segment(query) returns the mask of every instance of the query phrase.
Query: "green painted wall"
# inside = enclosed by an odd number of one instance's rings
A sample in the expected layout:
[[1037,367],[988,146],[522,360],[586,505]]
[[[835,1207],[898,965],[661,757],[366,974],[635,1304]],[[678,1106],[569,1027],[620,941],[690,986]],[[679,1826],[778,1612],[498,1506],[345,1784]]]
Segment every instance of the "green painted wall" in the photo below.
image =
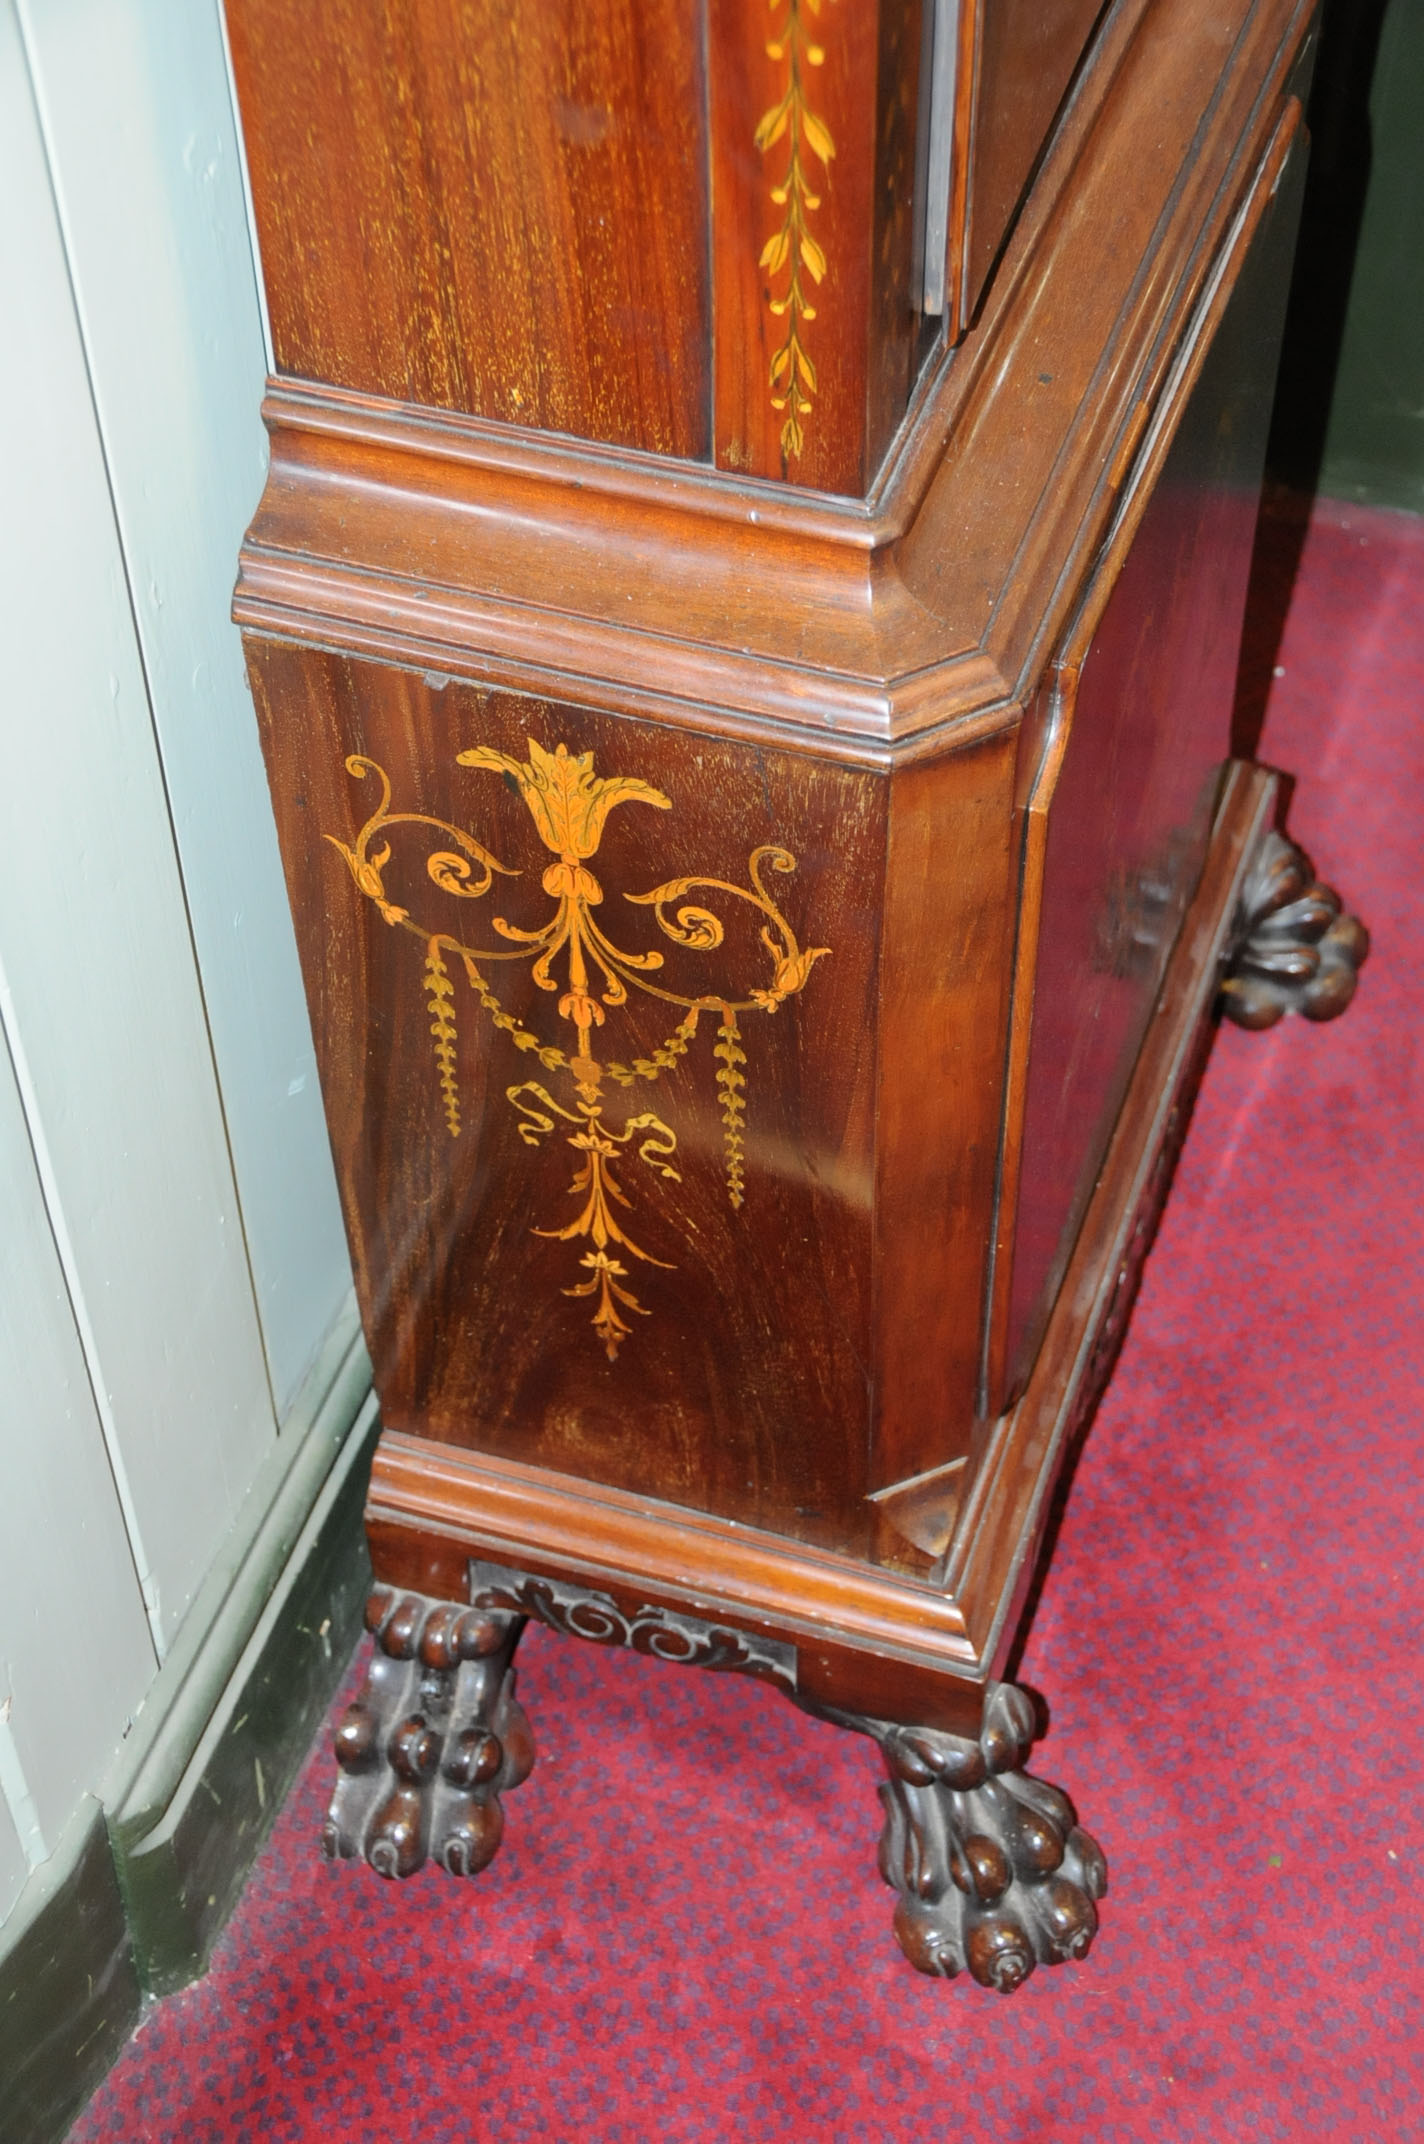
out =
[[1390,0],[1382,26],[1369,104],[1372,157],[1341,349],[1324,446],[1320,488],[1331,494],[1424,511],[1424,0]]
[[1310,115],[1311,165],[1271,449],[1272,473],[1293,487],[1424,512],[1424,0],[1326,0]]

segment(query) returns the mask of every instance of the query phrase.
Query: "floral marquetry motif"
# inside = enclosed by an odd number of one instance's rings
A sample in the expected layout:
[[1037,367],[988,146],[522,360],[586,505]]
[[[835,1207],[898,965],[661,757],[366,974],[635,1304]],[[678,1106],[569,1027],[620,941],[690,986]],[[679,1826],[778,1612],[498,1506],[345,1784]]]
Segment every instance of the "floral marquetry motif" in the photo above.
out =
[[[689,996],[667,987],[661,949],[623,949],[595,920],[604,889],[589,867],[613,809],[632,802],[670,811],[671,799],[638,776],[596,776],[591,752],[573,756],[561,742],[552,753],[530,739],[525,762],[483,745],[458,754],[458,765],[503,775],[524,801],[543,847],[555,857],[540,878],[554,913],[526,926],[497,913],[489,920],[500,945],[475,946],[391,899],[384,876],[393,859],[392,829],[422,828],[443,840],[424,855],[425,876],[439,891],[460,901],[483,898],[499,877],[520,877],[466,830],[427,814],[394,810],[390,779],[374,759],[352,754],[345,763],[353,779],[380,783],[380,801],[351,844],[326,836],[386,923],[412,934],[424,947],[423,980],[443,1116],[452,1139],[462,1132],[455,967],[497,1029],[565,1088],[561,1097],[539,1078],[517,1081],[504,1090],[525,1145],[536,1149],[557,1132],[579,1157],[568,1190],[581,1204],[573,1221],[534,1232],[560,1243],[584,1244],[580,1274],[562,1293],[594,1302],[592,1323],[611,1361],[631,1329],[623,1313],[645,1316],[626,1259],[668,1267],[634,1239],[620,1217],[633,1203],[618,1170],[633,1155],[664,1181],[678,1183],[676,1131],[652,1111],[624,1112],[620,1122],[609,1119],[605,1081],[625,1090],[655,1081],[688,1054],[704,1018],[715,1023],[714,1057],[729,1201],[738,1209],[745,1197],[746,1056],[739,1016],[772,1012],[801,991],[828,947],[803,948],[767,885],[766,874],[794,872],[795,856],[773,843],[756,848],[747,862],[747,883],[688,873],[623,898],[651,910],[666,940],[693,953],[714,954],[725,945],[724,921],[703,901],[719,895],[750,906],[762,919],[758,936],[771,965],[763,980]],[[595,1036],[634,990],[679,1010],[683,1017],[652,1055],[604,1062],[594,1056]],[[483,970],[498,961],[527,964],[538,988],[556,995],[562,1042],[546,1041],[503,1008]]]
[[784,69],[784,92],[760,119],[754,141],[764,155],[785,142],[787,159],[783,175],[770,187],[770,201],[781,213],[779,223],[762,250],[760,264],[776,286],[767,300],[771,314],[783,324],[782,338],[770,361],[772,408],[785,413],[780,434],[782,451],[788,459],[800,456],[804,442],[803,426],[819,383],[816,369],[807,349],[803,329],[817,314],[809,293],[827,275],[827,256],[810,229],[811,216],[821,205],[820,195],[811,189],[809,158],[814,157],[826,174],[836,151],[829,128],[809,102],[809,71],[824,65],[825,50],[810,34],[809,21],[821,13],[822,0],[770,0],[780,26],[766,47],[769,58]]

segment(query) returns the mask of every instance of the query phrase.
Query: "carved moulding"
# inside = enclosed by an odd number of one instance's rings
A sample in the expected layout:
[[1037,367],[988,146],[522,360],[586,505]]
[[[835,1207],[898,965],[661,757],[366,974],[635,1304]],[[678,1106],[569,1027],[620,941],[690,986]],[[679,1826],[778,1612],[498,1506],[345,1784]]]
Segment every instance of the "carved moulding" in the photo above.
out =
[[773,1685],[802,1709],[877,1741],[888,1771],[878,1866],[899,1897],[894,1924],[900,1947],[918,1970],[949,1978],[965,1970],[981,1984],[1009,1994],[1039,1965],[1085,1957],[1097,1928],[1096,1902],[1107,1889],[1101,1850],[1076,1824],[1066,1796],[1021,1771],[1034,1737],[1033,1703],[1013,1684],[989,1685],[978,1739],[863,1717],[818,1705],[799,1690],[795,1646],[649,1604],[624,1610],[608,1594],[472,1560],[468,1607],[378,1588],[367,1607],[376,1646],[365,1686],[336,1733],[339,1776],[323,1839],[328,1857],[365,1857],[383,1876],[407,1877],[432,1856],[452,1875],[473,1875],[493,1858],[504,1827],[498,1794],[526,1778],[535,1757],[528,1723],[514,1695],[513,1652],[528,1619],[565,1634],[680,1664],[748,1675]]
[[1343,911],[1339,895],[1316,879],[1308,855],[1288,838],[1272,830],[1263,838],[1243,887],[1236,943],[1220,996],[1220,1010],[1237,1025],[1251,1029],[1269,1028],[1291,1011],[1320,1022],[1339,1016],[1353,999],[1359,969],[1369,952],[1369,935],[1357,918]]
[[514,1572],[500,1566],[471,1562],[470,1595],[475,1607],[537,1620],[553,1630],[598,1644],[626,1648],[669,1662],[743,1674],[775,1684],[795,1701],[797,1693],[795,1647],[779,1641],[752,1637],[746,1633],[647,1605],[626,1614],[610,1597],[580,1586]]

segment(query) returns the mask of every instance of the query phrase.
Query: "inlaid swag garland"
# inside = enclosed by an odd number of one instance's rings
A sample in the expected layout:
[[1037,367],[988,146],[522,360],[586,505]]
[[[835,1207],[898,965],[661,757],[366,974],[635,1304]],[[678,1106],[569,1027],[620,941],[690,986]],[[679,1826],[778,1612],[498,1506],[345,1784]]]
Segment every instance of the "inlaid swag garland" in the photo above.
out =
[[[614,1248],[645,1264],[671,1269],[631,1239],[615,1211],[632,1205],[612,1166],[629,1149],[665,1180],[678,1181],[675,1132],[651,1110],[631,1114],[615,1129],[605,1114],[604,1080],[626,1089],[656,1081],[688,1054],[704,1015],[716,1016],[715,1079],[720,1104],[728,1196],[734,1209],[744,1202],[745,1063],[739,1015],[772,1012],[802,990],[824,947],[801,949],[763,874],[794,872],[797,860],[778,844],[762,844],[749,857],[746,886],[706,875],[685,874],[623,899],[651,909],[664,936],[689,951],[713,953],[726,936],[720,917],[686,896],[718,893],[748,904],[764,917],[759,936],[772,964],[766,985],[687,997],[651,980],[664,966],[662,951],[628,952],[615,945],[593,918],[604,891],[588,868],[611,810],[628,801],[671,810],[670,798],[636,776],[595,777],[592,752],[572,756],[561,742],[551,754],[531,738],[526,762],[482,745],[457,754],[458,765],[501,773],[523,797],[544,847],[555,855],[540,883],[555,904],[553,915],[533,929],[491,916],[500,946],[476,947],[413,916],[388,897],[383,875],[393,855],[389,830],[423,826],[450,844],[427,851],[424,870],[436,888],[460,901],[483,898],[499,876],[519,877],[470,833],[434,815],[393,810],[390,779],[374,759],[353,754],[344,762],[352,778],[380,782],[381,800],[350,845],[328,834],[359,888],[389,924],[413,935],[424,947],[423,978],[443,1114],[451,1138],[461,1134],[456,997],[450,962],[455,963],[493,1024],[547,1073],[567,1075],[571,1091],[566,1103],[532,1077],[505,1089],[525,1143],[534,1148],[558,1128],[580,1158],[569,1190],[582,1207],[569,1225],[534,1231],[556,1241],[588,1241],[580,1266],[589,1276],[562,1291],[566,1296],[595,1299],[592,1322],[611,1361],[631,1329],[621,1312],[647,1315]],[[651,1056],[600,1064],[591,1053],[593,1033],[628,1000],[630,988],[679,1008],[684,1016]],[[530,961],[537,986],[559,994],[557,1012],[573,1029],[573,1053],[541,1038],[501,1006],[481,964]]]

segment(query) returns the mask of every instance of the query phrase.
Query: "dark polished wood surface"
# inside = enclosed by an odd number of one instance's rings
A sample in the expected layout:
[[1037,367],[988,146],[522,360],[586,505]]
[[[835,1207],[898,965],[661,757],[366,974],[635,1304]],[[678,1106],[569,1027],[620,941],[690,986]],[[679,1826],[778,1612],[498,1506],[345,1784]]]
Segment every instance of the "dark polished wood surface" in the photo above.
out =
[[[235,612],[245,626],[626,713],[647,713],[877,764],[907,753],[935,753],[1032,696],[1104,536],[1180,341],[1246,196],[1269,185],[1300,116],[1285,94],[1308,13],[1296,0],[1234,0],[1228,15],[1182,22],[1169,0],[1141,0],[1107,24],[1093,81],[1074,101],[976,326],[923,401],[887,485],[864,507],[467,421],[459,423],[325,390],[283,387],[269,399],[273,470],[244,552]],[[1154,158],[1143,161],[1142,114],[1150,113]]]
[[[871,1240],[880,911],[884,899],[887,783],[860,772],[399,672],[254,641],[249,648],[362,1306],[386,1424],[569,1471],[848,1550],[867,1546],[873,1328]],[[774,889],[804,948],[825,949],[787,1003],[739,1014],[743,1123],[739,1204],[729,1196],[717,1006],[700,1014],[696,1036],[655,1079],[602,1083],[613,1127],[653,1110],[677,1143],[645,1164],[641,1129],[613,1164],[617,1222],[652,1263],[622,1251],[625,1337],[611,1359],[591,1322],[598,1299],[570,1299],[587,1245],[548,1239],[578,1214],[567,1117],[541,1138],[506,1091],[532,1079],[566,1112],[580,1093],[567,1067],[548,1068],[490,1020],[454,947],[494,948],[479,970],[523,1031],[572,1056],[571,1024],[491,919],[533,929],[552,911],[540,878],[551,857],[511,782],[456,763],[459,752],[485,745],[523,762],[532,739],[548,752],[592,753],[595,779],[632,775],[667,796],[667,810],[634,799],[611,811],[589,865],[604,896],[595,914],[612,943],[663,962],[645,978],[655,990],[745,999],[775,982],[760,911],[729,894],[695,890],[674,899],[715,907],[727,936],[713,952],[678,946],[630,899],[684,875],[747,885],[749,857],[773,843],[796,859]],[[468,829],[508,870],[479,901],[431,882],[426,859],[453,843],[428,825],[392,825],[382,888],[421,929],[393,928],[359,888],[335,841],[350,847],[379,800],[379,776],[348,773],[350,755],[366,755],[390,778],[394,807]],[[676,1037],[686,1009],[634,986],[595,1032],[598,1058],[628,1067]],[[444,933],[461,1127],[451,1136],[429,1024],[425,946]],[[945,871],[929,894],[938,906],[983,896]],[[1001,823],[1012,771],[998,754]]]
[[1105,12],[1104,0],[977,0],[965,13],[974,20],[961,63],[961,86],[969,135],[965,153],[965,199],[960,215],[951,222],[951,286],[957,322],[968,323],[981,300],[995,260],[1099,16]]
[[1210,1043],[1218,985],[1241,939],[1243,898],[1278,804],[1277,776],[1239,762],[1228,768],[1205,865],[1176,942],[1088,1208],[1025,1389],[1012,1408],[989,1423],[938,1577],[961,1608],[971,1642],[991,1672],[1003,1672],[1027,1590],[1055,1482],[1113,1367]]
[[674,0],[465,0],[457,7],[420,0],[327,0],[294,8],[289,0],[232,0],[227,9],[277,361],[282,372],[417,403],[689,458],[707,458],[710,314],[702,43],[695,11]]
[[[956,441],[926,489],[912,453],[877,523],[811,505],[797,521],[639,467],[414,425],[373,405],[285,401],[239,598],[288,872],[363,1309],[389,1426],[631,1491],[925,1578],[969,1493],[1013,1349],[1023,1382],[1200,861],[1227,725],[1221,690],[1199,693],[1183,651],[1209,641],[1219,683],[1233,664],[1250,476],[1227,440],[1270,362],[1252,295],[1205,384],[1197,378],[1272,198],[1300,113],[1284,95],[1300,14],[1243,1],[1236,25],[1195,25],[1196,101],[1178,83],[1161,0],[1100,41],[1102,80],[1079,91],[1045,204],[1023,217],[1002,311],[990,310],[945,378]],[[988,648],[1007,617],[1031,648],[1061,619],[1057,673],[1080,697],[1057,805],[1017,798],[1057,687],[1036,687],[1027,730]],[[1084,304],[1041,313],[1091,237],[1084,201],[1120,195],[1134,102],[1151,89],[1158,136],[1193,126],[1198,158],[1184,174],[1163,158],[1115,215],[1124,247]],[[531,757],[558,753],[629,789],[582,847],[538,824]],[[842,704],[785,714],[802,677],[836,693],[865,656],[905,678],[906,727],[869,752]],[[583,990],[584,953],[553,927],[586,875],[585,919],[625,961]],[[1082,991],[1102,986],[1086,1058],[1057,1039]],[[1081,397],[1055,419],[1053,396],[1014,407],[1015,366]],[[570,673],[559,693],[524,691],[520,649]],[[792,858],[767,907],[749,892],[757,854]],[[1116,360],[1117,386],[1086,399],[1095,330]],[[960,550],[932,545],[977,496],[984,510]],[[1155,943],[1132,952],[1151,873]],[[1035,491],[1029,449],[1046,467],[1056,438],[1058,482]],[[736,681],[762,717],[739,742]],[[1133,270],[1155,203],[1158,250]],[[983,575],[1017,554],[993,598]]]
[[1095,585],[1050,674],[1049,692],[1057,696],[1050,766],[1037,781],[1034,805],[1047,819],[1029,1063],[1019,1155],[1010,1173],[1020,1189],[1013,1229],[1012,1277],[1001,1267],[995,1285],[1008,1288],[1007,1390],[1021,1390],[1069,1257],[1206,844],[1222,762],[1229,748],[1239,646],[1278,345],[1298,217],[1303,158],[1299,153],[1261,205],[1261,227],[1247,238],[1183,405],[1181,419],[1128,547],[1104,566],[1111,593]]
[[[292,377],[860,498],[875,484],[927,360],[958,340],[975,311],[1089,39],[1100,0],[966,0],[958,24],[957,97],[938,115],[927,106],[925,0],[776,0],[612,0],[594,7],[571,0],[331,0],[298,9],[287,0],[229,0],[227,11],[279,371]],[[924,131],[933,120],[952,140],[947,310],[929,321],[921,314]]]

